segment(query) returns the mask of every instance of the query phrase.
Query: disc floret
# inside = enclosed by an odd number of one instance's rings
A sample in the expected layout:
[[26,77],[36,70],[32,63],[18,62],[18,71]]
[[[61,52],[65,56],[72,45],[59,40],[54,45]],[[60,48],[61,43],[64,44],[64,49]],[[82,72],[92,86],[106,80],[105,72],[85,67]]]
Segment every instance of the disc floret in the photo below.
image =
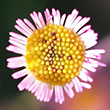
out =
[[63,26],[62,25],[58,26],[53,24],[46,25],[43,29],[37,30],[27,39],[28,44],[27,42],[26,49],[27,49],[25,57],[27,62],[27,66],[31,73],[35,74],[36,78],[41,81],[44,82],[48,83],[52,85],[64,85],[69,82],[76,76],[78,76],[80,71],[81,71],[82,65],[85,58],[84,56],[85,52],[85,48],[83,43],[80,39],[78,35],[71,30],[66,28]]

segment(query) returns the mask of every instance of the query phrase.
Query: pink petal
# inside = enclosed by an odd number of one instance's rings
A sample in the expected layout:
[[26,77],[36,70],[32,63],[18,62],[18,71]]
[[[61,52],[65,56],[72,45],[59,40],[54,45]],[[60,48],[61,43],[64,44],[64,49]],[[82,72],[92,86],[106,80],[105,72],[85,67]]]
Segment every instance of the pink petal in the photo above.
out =
[[30,37],[30,34],[29,34],[23,29],[19,26],[17,25],[15,25],[15,28],[23,34],[28,37]]
[[19,86],[17,86],[20,91],[23,91],[26,87],[31,79],[32,78],[33,78],[32,74],[30,74],[26,76],[18,85]]
[[87,25],[81,29],[78,33],[79,35],[87,31],[91,28],[91,25]]
[[17,47],[13,45],[9,45],[9,46],[5,48],[9,51],[13,51],[12,52],[25,55],[26,53],[26,51],[24,49]]
[[86,83],[82,83],[81,81],[81,84],[84,88],[89,89],[91,89],[91,85]]
[[49,90],[47,102],[49,102],[52,97],[53,93],[53,88],[50,90]]
[[21,19],[17,19],[16,22],[17,24],[29,34],[31,34],[29,35],[33,34],[33,32]]
[[60,24],[63,25],[66,17],[66,14],[63,14],[61,18]]
[[90,20],[90,17],[86,18],[88,17],[85,17],[75,26],[74,31],[76,32],[83,26]]
[[26,66],[26,62],[24,57],[11,57],[13,58],[8,58],[7,60],[8,62],[7,67],[12,68],[17,68],[21,67]]
[[[38,82],[37,79],[31,86],[28,90],[28,91],[32,91],[36,86]],[[34,93],[34,92],[33,91],[33,93]]]
[[50,12],[46,7],[46,11],[44,11],[44,12],[46,19],[46,25],[49,21],[51,24],[53,23],[52,16],[50,13]]
[[58,87],[56,85],[55,88],[55,102],[57,103],[59,101],[58,94],[58,89],[57,91]]
[[78,88],[78,92],[83,92],[83,89],[78,78],[76,76],[74,79],[75,84],[75,88]]
[[74,93],[72,89],[73,88],[67,87],[69,86],[64,86],[64,89],[67,94],[70,98],[73,98],[74,97]]
[[14,79],[18,79],[28,74],[29,72],[29,70],[25,69],[18,71],[12,74],[12,76]]
[[9,32],[9,36],[10,35],[15,38],[16,38],[25,42],[27,42],[27,38],[21,35],[14,32]]
[[84,62],[82,66],[92,72],[95,72],[96,70],[93,66],[88,63]]
[[11,43],[11,44],[20,48],[21,48],[25,49],[26,47],[26,46],[18,42],[17,40],[13,39],[9,39],[9,43]]
[[43,27],[44,26],[45,26],[44,18],[43,17],[41,13],[42,12],[38,12],[38,17]]
[[9,39],[10,40],[14,41],[25,46],[26,46],[27,42],[28,41],[24,41],[20,39],[18,39],[14,37],[10,36]]
[[87,77],[85,73],[81,71],[80,70],[80,75],[77,77],[81,77],[79,78],[83,80],[83,81],[87,81]]
[[23,19],[26,24],[34,31],[37,29],[34,27],[34,25],[27,19],[25,18]]
[[73,29],[79,22],[82,18],[81,16],[78,16],[72,24],[71,28]]

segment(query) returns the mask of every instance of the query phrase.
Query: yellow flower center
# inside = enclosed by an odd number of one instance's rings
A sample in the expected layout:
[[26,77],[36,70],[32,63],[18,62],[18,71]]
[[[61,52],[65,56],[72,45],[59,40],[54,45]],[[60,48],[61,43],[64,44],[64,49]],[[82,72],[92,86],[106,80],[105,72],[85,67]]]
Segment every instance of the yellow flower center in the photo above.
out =
[[47,83],[51,85],[64,85],[67,83],[71,82],[72,79],[76,76],[78,76],[80,71],[81,71],[82,65],[85,59],[85,48],[84,44],[76,33],[75,33],[70,29],[68,29],[61,25],[59,26],[52,24],[50,24],[42,28],[38,30],[38,29],[27,39],[26,52],[25,58],[27,63],[27,67],[30,71],[32,73],[36,76],[37,80]]

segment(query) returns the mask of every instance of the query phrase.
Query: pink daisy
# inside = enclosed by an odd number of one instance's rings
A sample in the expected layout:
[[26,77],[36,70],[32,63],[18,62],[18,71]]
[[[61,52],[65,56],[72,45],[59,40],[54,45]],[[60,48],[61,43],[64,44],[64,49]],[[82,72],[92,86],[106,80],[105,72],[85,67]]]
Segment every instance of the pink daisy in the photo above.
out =
[[102,49],[97,49],[89,50],[89,47],[90,48],[97,44],[98,34],[94,32],[95,31],[91,29],[91,25],[85,25],[90,19],[90,17],[86,17],[82,18],[81,16],[77,16],[79,12],[75,9],[66,18],[66,14],[61,15],[59,10],[55,10],[53,7],[51,14],[47,8],[44,12],[46,20],[46,24],[43,17],[41,13],[40,12],[36,13],[35,11],[32,13],[30,15],[35,24],[35,26],[28,20],[25,17],[23,20],[19,19],[16,20],[16,23],[15,28],[23,34],[23,35],[18,34],[14,32],[10,32],[9,42],[12,43],[6,49],[15,53],[20,54],[22,55],[17,57],[8,58],[7,61],[8,62],[7,67],[14,69],[17,68],[25,67],[25,68],[12,74],[13,79],[17,79],[25,76],[25,77],[17,86],[20,91],[22,91],[25,89],[34,93],[35,97],[40,101],[49,102],[52,97],[53,93],[55,94],[55,102],[58,103],[62,104],[63,103],[65,99],[64,94],[64,90],[70,98],[74,98],[74,94],[73,87],[74,87],[76,92],[78,93],[83,91],[83,88],[90,89],[91,85],[87,82],[93,82],[93,80],[90,76],[89,72],[87,71],[95,72],[97,67],[100,66],[105,66],[107,65],[95,60],[100,60],[102,56],[101,55],[106,51]]

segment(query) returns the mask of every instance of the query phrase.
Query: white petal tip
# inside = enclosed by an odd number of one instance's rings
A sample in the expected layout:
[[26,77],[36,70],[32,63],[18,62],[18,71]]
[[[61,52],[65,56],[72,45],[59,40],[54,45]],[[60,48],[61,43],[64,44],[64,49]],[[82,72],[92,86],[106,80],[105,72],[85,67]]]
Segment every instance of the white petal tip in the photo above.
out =
[[15,75],[14,77],[13,73],[11,76],[13,79],[17,79]]
[[106,64],[102,64],[101,66],[106,67],[107,65]]
[[9,64],[7,64],[7,67],[13,69],[15,69]]
[[92,88],[91,85],[87,87],[87,89],[91,89]]
[[59,104],[63,104],[63,101],[60,101]]
[[81,82],[81,86],[87,89],[91,89],[91,85],[90,84]]
[[10,76],[14,79],[19,79],[19,77],[13,74]]
[[7,45],[6,50],[9,50],[9,46],[8,47]]
[[75,95],[71,95],[70,98],[73,98],[74,96]]
[[20,86],[17,86],[19,91],[23,91],[25,89],[18,87]]
[[93,79],[90,79],[89,82],[93,82]]

